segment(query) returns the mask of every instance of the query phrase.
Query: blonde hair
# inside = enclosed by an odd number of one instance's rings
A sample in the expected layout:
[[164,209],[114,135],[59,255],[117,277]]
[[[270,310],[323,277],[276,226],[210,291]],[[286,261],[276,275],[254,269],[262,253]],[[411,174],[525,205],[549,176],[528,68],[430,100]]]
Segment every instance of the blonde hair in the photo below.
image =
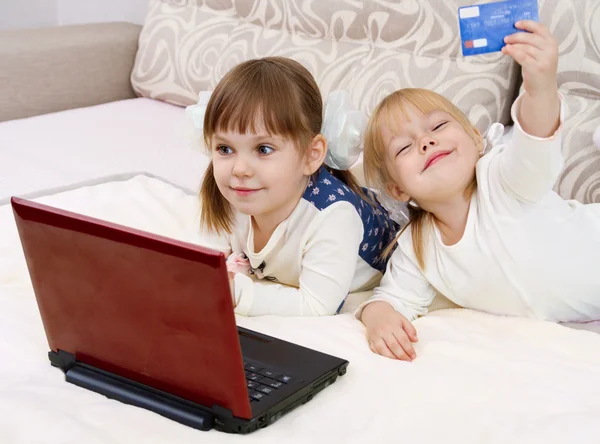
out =
[[[228,72],[217,85],[207,105],[204,121],[204,139],[206,146],[210,149],[213,135],[220,131],[235,131],[243,134],[249,131],[256,133],[257,125],[261,123],[269,134],[291,139],[304,157],[313,138],[320,133],[323,119],[323,106],[321,94],[315,80],[308,70],[296,61],[281,57],[267,57],[241,63]],[[214,176],[212,161],[208,167],[201,186],[200,197],[202,203],[201,226],[211,231],[231,233],[234,215],[231,205],[219,191]],[[358,193],[363,194],[354,176],[348,171],[341,171],[328,168],[330,172]]]
[[[397,91],[384,98],[381,103],[377,106],[370,119],[366,130],[364,146],[364,165],[365,177],[368,184],[380,190],[385,190],[388,183],[393,181],[384,160],[386,148],[380,129],[383,125],[393,130],[400,119],[408,120],[408,116],[405,106],[406,102],[425,114],[435,111],[443,111],[447,113],[461,125],[469,136],[477,143],[481,143],[481,138],[477,130],[462,111],[448,100],[439,94],[429,90],[417,88],[405,88]],[[409,222],[399,233],[394,240],[383,252],[384,257],[389,256],[393,250],[398,239],[410,225],[413,246],[418,263],[423,271],[425,267],[424,255],[426,235],[433,221],[433,215],[419,207],[408,205],[409,217]],[[466,191],[470,197],[476,186],[475,175],[473,181]]]

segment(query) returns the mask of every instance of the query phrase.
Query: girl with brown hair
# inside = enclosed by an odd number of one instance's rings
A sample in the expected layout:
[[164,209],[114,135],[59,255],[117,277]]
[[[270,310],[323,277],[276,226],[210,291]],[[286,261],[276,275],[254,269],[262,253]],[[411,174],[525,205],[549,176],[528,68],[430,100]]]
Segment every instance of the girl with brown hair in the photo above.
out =
[[[201,226],[204,231],[219,235],[227,246],[235,312],[244,315],[276,315],[299,316],[336,314],[349,292],[373,288],[379,281],[386,264],[380,254],[396,233],[396,225],[368,191],[361,189],[348,169],[352,162],[347,153],[360,146],[360,113],[350,112],[341,100],[334,106],[328,101],[326,112],[335,124],[330,128],[324,120],[322,98],[314,78],[301,64],[287,58],[271,57],[241,63],[224,76],[210,96],[206,106],[191,107],[190,112],[202,128],[205,145],[210,153],[211,161],[201,187]],[[333,135],[329,144],[323,133]]]

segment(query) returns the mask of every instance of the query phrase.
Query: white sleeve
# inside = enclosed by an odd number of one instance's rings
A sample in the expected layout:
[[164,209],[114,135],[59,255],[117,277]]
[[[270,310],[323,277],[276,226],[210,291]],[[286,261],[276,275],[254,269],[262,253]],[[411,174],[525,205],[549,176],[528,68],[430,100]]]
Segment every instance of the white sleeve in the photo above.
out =
[[240,273],[235,276],[235,284],[236,314],[250,316],[268,315],[301,316],[333,315],[348,294],[353,280],[364,230],[362,221],[354,207],[345,202],[340,202],[323,211],[316,230],[308,239],[303,252],[298,288],[270,282],[256,282],[249,277]]
[[561,96],[560,125],[553,135],[547,138],[542,138],[529,135],[522,128],[517,118],[522,95],[512,105],[511,113],[514,123],[514,131],[511,142],[491,161],[497,164],[490,167],[490,181],[496,176],[504,191],[520,201],[533,203],[538,201],[552,189],[558,178],[564,166],[564,161],[561,150],[561,131],[563,123],[564,113],[563,101]]
[[360,319],[364,308],[369,304],[376,301],[383,301],[388,303],[404,316],[411,321],[420,316],[425,315],[436,294],[434,289],[425,278],[418,267],[402,250],[401,245],[398,245],[387,265],[386,271],[379,286],[375,288],[371,298],[359,306],[355,314],[356,318]]

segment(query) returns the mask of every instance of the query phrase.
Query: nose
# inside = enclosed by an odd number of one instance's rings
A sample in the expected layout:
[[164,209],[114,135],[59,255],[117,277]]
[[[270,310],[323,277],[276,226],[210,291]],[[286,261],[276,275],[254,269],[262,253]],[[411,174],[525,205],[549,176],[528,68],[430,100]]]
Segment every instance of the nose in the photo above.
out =
[[232,175],[239,177],[250,177],[252,174],[252,167],[249,161],[242,155],[238,154],[235,159],[232,170]]
[[438,145],[438,141],[428,135],[422,138],[419,146],[421,153],[426,153],[428,149],[429,149]]

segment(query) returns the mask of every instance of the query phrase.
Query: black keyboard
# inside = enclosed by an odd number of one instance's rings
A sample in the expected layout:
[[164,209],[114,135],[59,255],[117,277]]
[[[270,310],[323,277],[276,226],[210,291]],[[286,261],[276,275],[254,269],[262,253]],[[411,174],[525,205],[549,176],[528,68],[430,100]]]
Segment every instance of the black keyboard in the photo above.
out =
[[268,368],[262,365],[245,362],[244,365],[248,389],[250,401],[253,402],[257,402],[272,394],[287,384],[291,383],[293,379],[290,375],[272,368]]

